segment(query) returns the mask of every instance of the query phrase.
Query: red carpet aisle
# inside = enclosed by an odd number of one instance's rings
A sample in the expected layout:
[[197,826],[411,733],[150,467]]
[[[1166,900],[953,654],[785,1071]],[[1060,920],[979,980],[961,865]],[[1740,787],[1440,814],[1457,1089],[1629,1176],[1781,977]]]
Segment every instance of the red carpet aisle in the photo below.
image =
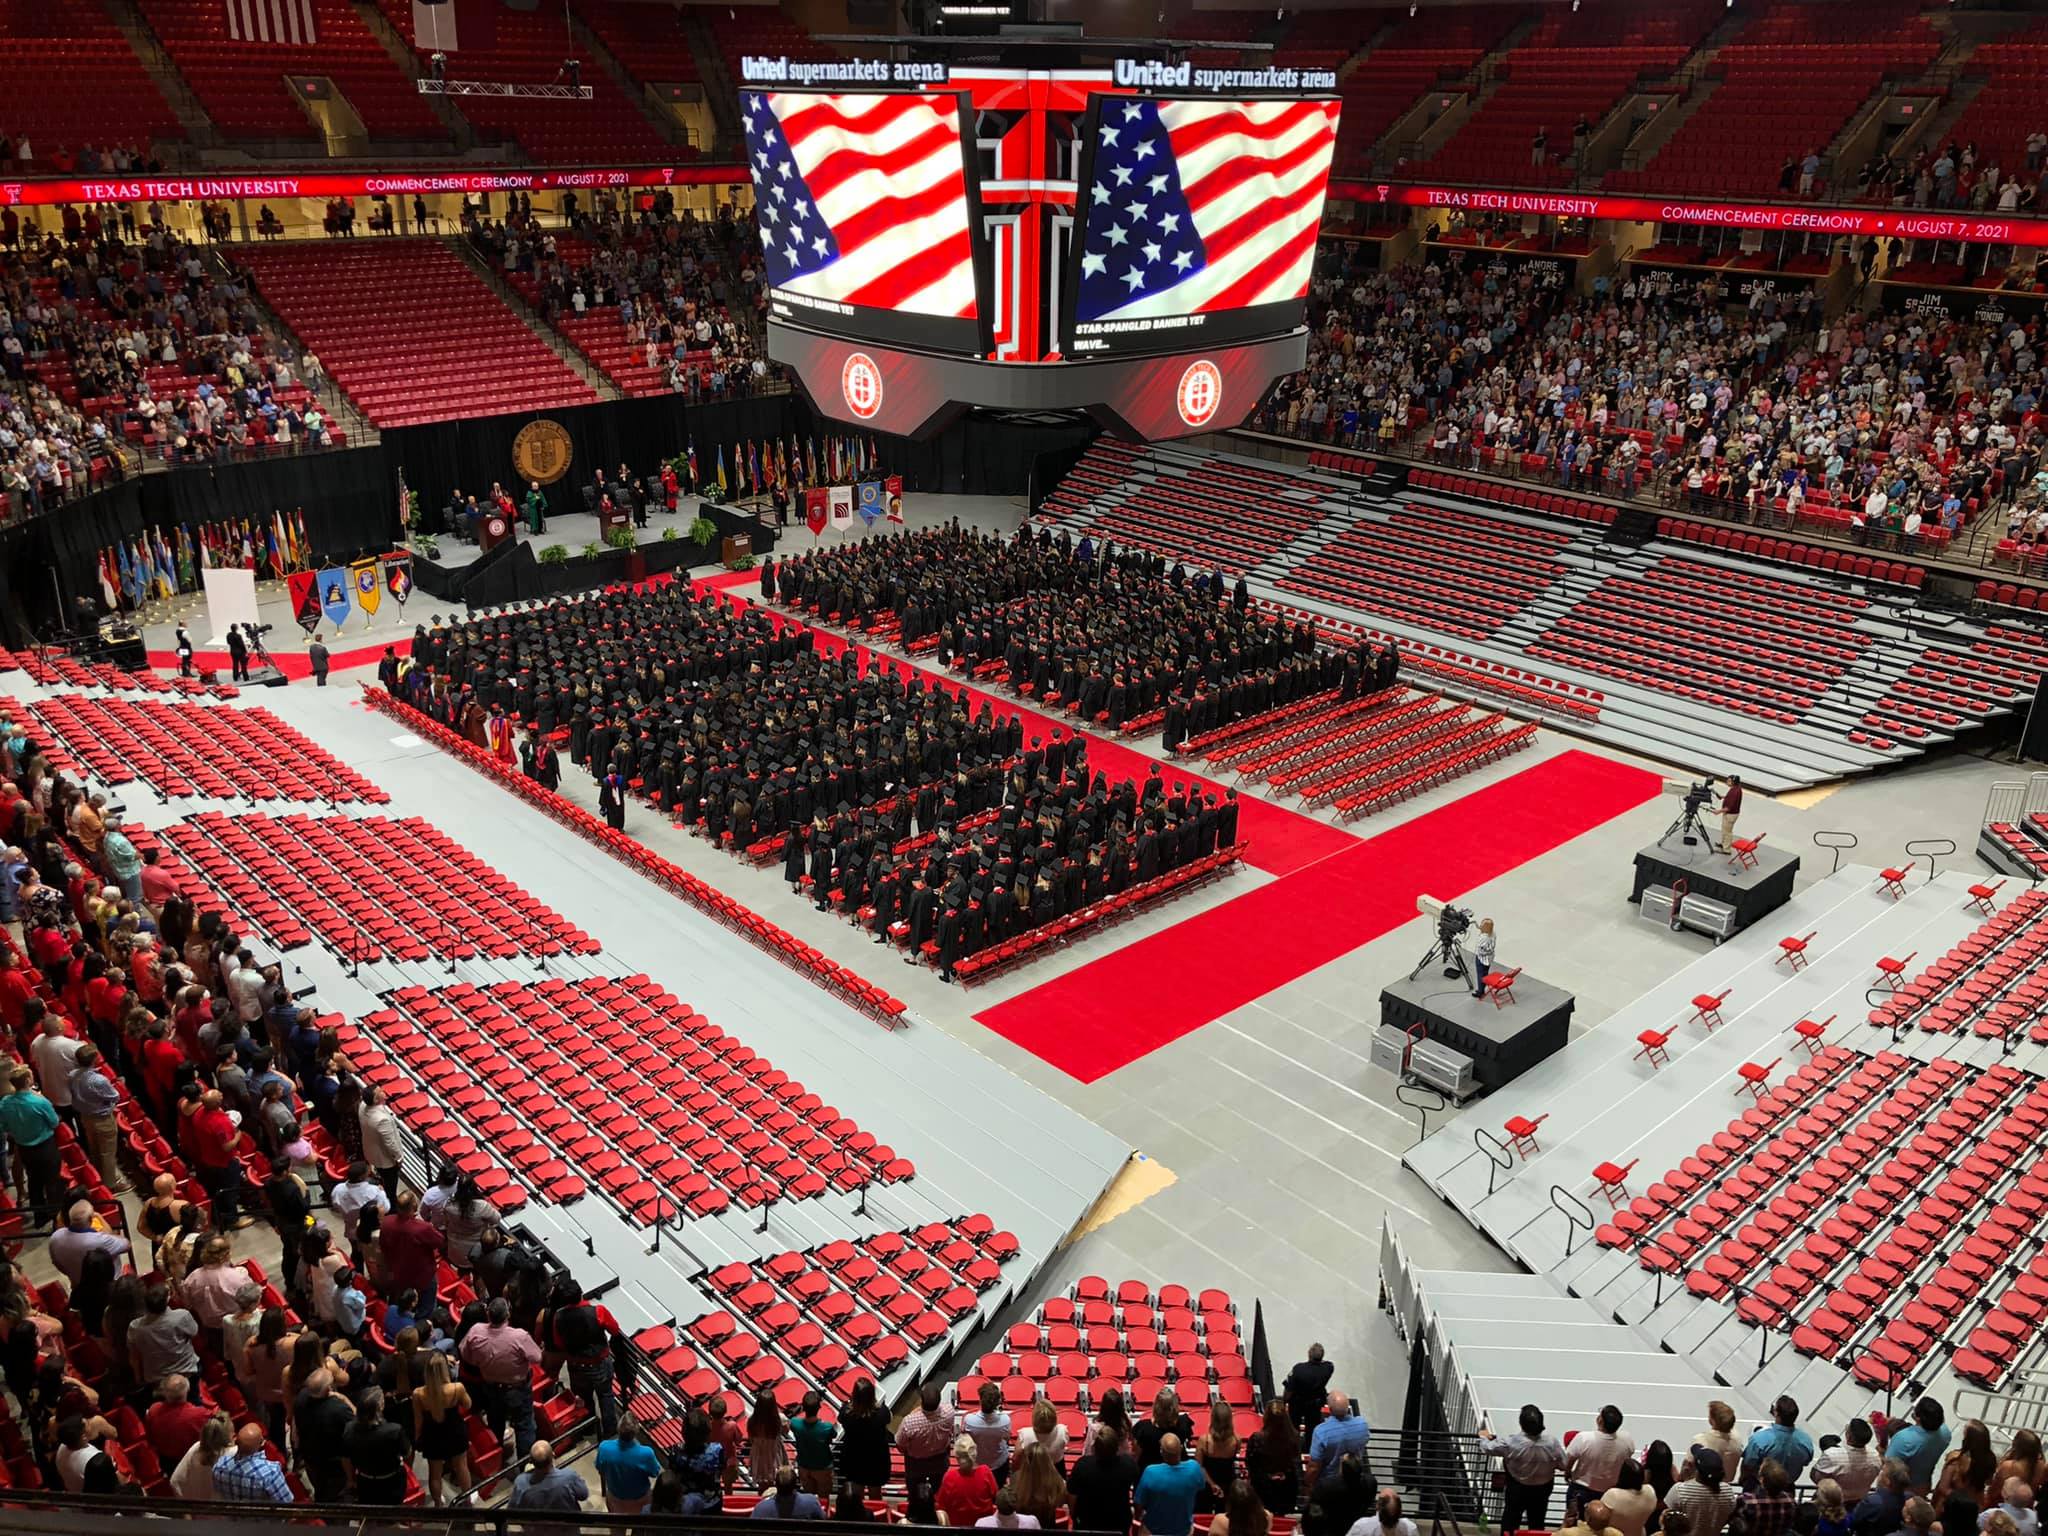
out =
[[[1251,843],[1247,863],[1267,873],[1283,876],[1359,844],[1355,836],[1323,822],[1246,795],[1242,797],[1238,837]],[[859,647],[862,669],[874,663],[941,678],[953,691],[964,691],[977,702],[986,699],[1001,717],[1022,715],[1028,735],[1048,736],[1055,724],[1072,731],[1072,719],[1056,719],[1022,706],[1014,699],[970,687],[937,668],[917,668]],[[1113,782],[1125,776],[1141,782],[1156,759],[1102,736],[1087,734],[1089,768],[1106,772]],[[737,572],[699,580],[694,587],[725,592],[733,601],[750,602],[758,599],[758,572]],[[1168,763],[1161,766],[1167,783],[1195,783],[1221,797],[1225,787]],[[849,643],[842,635],[813,629],[817,645],[825,654],[837,654]],[[791,616],[771,609],[780,621]]]
[[[337,674],[357,667],[374,666],[381,660],[386,644],[392,645],[401,657],[410,654],[411,636],[408,631],[403,637],[346,650],[330,647],[330,671]],[[311,678],[311,666],[302,646],[289,641],[282,646],[272,648],[272,658],[279,670],[288,680],[296,682]],[[227,650],[201,650],[194,652],[195,668],[216,670],[223,682],[229,681],[231,658]],[[146,653],[150,668],[170,674],[176,673],[178,661],[176,652],[171,650],[153,650]]]
[[1658,795],[1659,776],[1573,749],[1211,909],[1012,998],[976,1016],[987,1027],[1082,1082],[1092,1082],[1396,928],[1415,915],[1415,897],[1425,892],[1447,899],[1489,881]]

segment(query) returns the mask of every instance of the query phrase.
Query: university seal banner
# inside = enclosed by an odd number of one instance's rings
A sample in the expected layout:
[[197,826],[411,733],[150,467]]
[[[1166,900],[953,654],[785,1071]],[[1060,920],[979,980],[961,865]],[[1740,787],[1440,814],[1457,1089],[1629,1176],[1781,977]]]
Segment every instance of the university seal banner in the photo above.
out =
[[541,419],[528,424],[515,436],[512,453],[515,472],[522,483],[536,482],[546,485],[559,481],[568,471],[573,459],[573,444],[568,432],[560,423],[550,419]]

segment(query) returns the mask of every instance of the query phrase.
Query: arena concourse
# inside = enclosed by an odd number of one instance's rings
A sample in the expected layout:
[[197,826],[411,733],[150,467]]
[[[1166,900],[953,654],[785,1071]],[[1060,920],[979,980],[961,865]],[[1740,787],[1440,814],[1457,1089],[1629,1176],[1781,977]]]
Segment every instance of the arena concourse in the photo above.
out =
[[1029,0],[994,8],[511,0],[0,1],[0,1530],[92,1533],[159,1513],[243,1528],[704,1530],[731,1519],[1254,1536],[1565,1529],[1577,1536],[2033,1536],[2048,1475],[2048,781],[2043,329],[2048,293],[2048,27],[2027,7],[1868,0],[1535,0],[1262,11]]

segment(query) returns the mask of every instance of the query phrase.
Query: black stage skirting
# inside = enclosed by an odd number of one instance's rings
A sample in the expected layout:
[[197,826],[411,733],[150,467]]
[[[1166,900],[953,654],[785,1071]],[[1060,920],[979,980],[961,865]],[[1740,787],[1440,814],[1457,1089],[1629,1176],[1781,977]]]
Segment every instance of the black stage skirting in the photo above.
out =
[[1639,905],[1644,890],[1651,886],[1670,886],[1683,878],[1690,893],[1726,903],[1735,908],[1735,931],[1743,930],[1786,902],[1792,894],[1800,857],[1764,844],[1758,850],[1758,866],[1740,871],[1729,869],[1729,859],[1700,846],[1689,849],[1675,839],[1670,844],[1654,844],[1639,851],[1634,860],[1634,884],[1630,899],[1632,905]]
[[1407,1031],[1420,1023],[1431,1039],[1471,1057],[1481,1089],[1491,1090],[1511,1081],[1565,1045],[1575,1004],[1574,996],[1524,973],[1514,984],[1515,1001],[1497,1008],[1489,999],[1475,999],[1460,983],[1441,977],[1434,967],[1413,980],[1396,981],[1381,992],[1381,1022]]

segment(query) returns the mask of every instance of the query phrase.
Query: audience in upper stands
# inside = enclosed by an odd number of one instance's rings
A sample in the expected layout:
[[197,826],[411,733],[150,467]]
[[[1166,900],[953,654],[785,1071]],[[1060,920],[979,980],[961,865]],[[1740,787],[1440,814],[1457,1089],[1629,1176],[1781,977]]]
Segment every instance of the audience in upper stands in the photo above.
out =
[[1333,246],[1312,289],[1309,365],[1274,392],[1258,424],[1267,429],[1360,449],[1401,447],[1421,422],[1415,445],[1444,463],[1527,472],[1533,464],[1562,485],[1754,519],[1825,502],[1845,510],[1853,537],[1892,549],[1950,537],[1996,502],[2013,502],[2012,535],[2032,542],[2048,533],[2039,412],[2044,386],[2037,321],[1847,315],[1825,322],[1811,292],[1784,299],[1761,290],[1737,309],[1724,283],[1642,270],[1582,297],[1524,267],[1502,273],[1453,253],[1379,272],[1348,265]]
[[519,201],[498,221],[472,220],[467,235],[480,254],[559,328],[566,318],[613,311],[635,360],[656,371],[669,389],[693,397],[750,393],[770,379],[762,332],[767,290],[756,223],[725,203],[709,221],[676,207],[665,190],[644,213],[628,213],[612,195],[600,193],[593,210],[579,215],[567,230],[547,230],[533,217],[530,198]]

